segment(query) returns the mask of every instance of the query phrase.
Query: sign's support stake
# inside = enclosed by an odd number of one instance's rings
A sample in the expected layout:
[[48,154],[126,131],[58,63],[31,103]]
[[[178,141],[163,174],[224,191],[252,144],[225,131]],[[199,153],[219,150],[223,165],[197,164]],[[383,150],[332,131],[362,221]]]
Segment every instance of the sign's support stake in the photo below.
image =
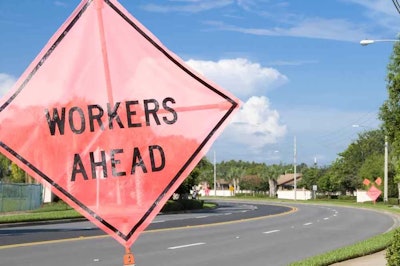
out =
[[127,266],[135,266],[135,260],[133,254],[130,250],[130,248],[126,247],[125,250],[125,254],[123,260],[124,264],[122,265]]
[[97,17],[99,34],[100,38],[100,42],[101,46],[103,63],[104,71],[106,86],[107,90],[108,100],[111,106],[113,106],[114,105],[112,89],[111,77],[110,72],[108,54],[106,42],[104,25],[102,12],[103,6],[103,0],[95,0],[96,7],[97,11]]

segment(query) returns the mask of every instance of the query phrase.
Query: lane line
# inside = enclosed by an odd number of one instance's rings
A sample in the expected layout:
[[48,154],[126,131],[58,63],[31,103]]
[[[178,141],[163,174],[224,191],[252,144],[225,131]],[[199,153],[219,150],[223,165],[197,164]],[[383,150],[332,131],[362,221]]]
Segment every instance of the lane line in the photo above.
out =
[[[275,214],[243,219],[242,220],[238,220],[223,222],[219,222],[210,224],[179,227],[146,230],[140,233],[143,234],[163,232],[179,230],[183,230],[199,228],[203,228],[217,226],[221,226],[231,224],[241,223],[246,222],[259,220],[282,216],[294,213],[298,211],[298,208],[290,206],[284,205],[272,205],[275,206],[285,206],[290,208],[290,210],[286,212]],[[53,244],[58,243],[78,241],[87,240],[107,238],[112,238],[108,235],[99,235],[97,236],[85,236],[73,238],[60,239],[43,241],[31,242],[25,243],[4,245],[0,246],[0,250],[16,248],[27,247],[32,246]],[[294,228],[294,226],[291,227]]]
[[198,216],[194,218],[198,219],[203,218],[207,218],[209,216]]
[[280,232],[280,230],[270,230],[272,231],[262,232],[265,234],[269,234],[277,232]]
[[204,245],[207,243],[200,242],[198,243],[196,243],[184,245],[178,246],[168,247],[169,250],[172,250],[191,247],[195,246]]
[[327,220],[330,218],[328,217],[322,219]]
[[305,226],[312,225],[314,223],[310,222],[308,223],[302,224]]

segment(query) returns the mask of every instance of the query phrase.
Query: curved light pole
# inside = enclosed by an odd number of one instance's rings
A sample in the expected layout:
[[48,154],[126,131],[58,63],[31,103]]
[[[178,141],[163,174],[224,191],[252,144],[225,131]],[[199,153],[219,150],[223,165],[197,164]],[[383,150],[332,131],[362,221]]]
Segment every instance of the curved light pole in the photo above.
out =
[[[384,168],[384,202],[387,203],[388,201],[388,142],[386,134],[385,136],[385,149],[384,153],[385,157]],[[376,40],[372,40],[364,39],[366,40],[361,40],[360,43],[363,47],[364,46],[375,43],[376,42],[399,42],[400,40],[398,39],[386,39]],[[397,4],[396,7],[397,8],[398,8]],[[400,10],[398,9],[397,9],[398,11]]]
[[397,42],[400,40],[394,39],[385,39],[375,40],[363,39],[365,40],[361,40],[360,43],[362,46],[366,46],[370,44],[372,44],[378,42]]

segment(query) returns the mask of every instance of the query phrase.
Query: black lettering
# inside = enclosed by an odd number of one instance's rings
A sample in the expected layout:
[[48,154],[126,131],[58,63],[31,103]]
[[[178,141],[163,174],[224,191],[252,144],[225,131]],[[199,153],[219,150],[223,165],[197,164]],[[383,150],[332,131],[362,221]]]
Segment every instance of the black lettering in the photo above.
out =
[[91,170],[92,174],[92,179],[96,179],[97,176],[96,171],[96,167],[102,167],[103,175],[105,179],[107,176],[107,164],[105,151],[100,151],[101,158],[100,161],[96,162],[94,157],[94,153],[92,152],[89,153],[90,155]]
[[[145,118],[147,127],[148,126],[150,126],[150,115],[151,113],[157,125],[160,125],[160,123],[157,113],[159,109],[159,104],[157,100],[153,99],[145,99],[144,102]],[[151,109],[149,108],[149,104],[153,104],[153,108]]]
[[82,174],[84,180],[88,180],[88,177],[83,164],[81,158],[79,154],[75,154],[74,157],[74,161],[73,168],[71,176],[71,182],[74,182],[76,179],[76,175],[78,174]]
[[143,173],[147,173],[147,170],[142,157],[138,148],[139,147],[135,147],[133,153],[132,166],[131,170],[131,174],[135,174],[136,167],[139,166],[142,168]]
[[[96,120],[99,126],[102,130],[104,130],[104,126],[102,121],[101,119],[104,113],[104,111],[101,106],[97,105],[89,105],[88,108],[88,115],[90,127],[90,131],[93,132],[95,131],[94,126],[94,121]],[[95,115],[94,110],[97,110],[97,112]]]
[[132,120],[132,116],[134,116],[136,115],[136,111],[130,109],[132,105],[137,105],[138,103],[138,101],[128,101],[124,104],[126,105],[127,119],[128,126],[129,128],[134,127],[141,127],[141,123],[133,123]]
[[177,123],[177,112],[172,108],[167,105],[168,102],[170,102],[174,104],[176,103],[174,99],[170,97],[168,97],[164,99],[162,103],[164,110],[168,111],[173,115],[172,120],[167,120],[169,119],[165,116],[163,116],[163,120],[165,123],[170,125],[175,123],[176,121]]
[[64,106],[61,110],[61,118],[59,114],[58,110],[59,109],[53,108],[53,116],[51,117],[48,109],[45,109],[45,113],[50,132],[51,135],[55,135],[56,127],[57,127],[60,134],[61,135],[65,134],[64,133],[65,121],[65,112],[66,110]]
[[112,110],[109,102],[107,105],[108,119],[108,121],[109,129],[113,129],[113,120],[115,120],[120,128],[124,128],[124,126],[120,119],[120,118],[117,112],[120,105],[120,102],[116,102]]
[[120,160],[115,159],[115,155],[121,153],[123,153],[123,149],[115,149],[111,151],[111,164],[112,172],[113,176],[126,176],[126,172],[117,172],[116,167],[116,165],[121,163]]
[[[69,111],[69,121],[70,127],[72,132],[76,134],[80,134],[84,132],[85,128],[85,117],[82,109],[78,107],[72,107]],[[74,114],[75,110],[77,112],[79,116],[78,117],[80,120],[80,124],[78,129],[76,126],[74,120]]]
[[[160,171],[165,167],[165,155],[163,150],[161,146],[157,145],[151,145],[153,146],[149,146],[149,153],[151,161],[151,165],[152,169],[153,172]],[[158,150],[160,157],[159,165],[157,167],[156,164],[154,150]]]

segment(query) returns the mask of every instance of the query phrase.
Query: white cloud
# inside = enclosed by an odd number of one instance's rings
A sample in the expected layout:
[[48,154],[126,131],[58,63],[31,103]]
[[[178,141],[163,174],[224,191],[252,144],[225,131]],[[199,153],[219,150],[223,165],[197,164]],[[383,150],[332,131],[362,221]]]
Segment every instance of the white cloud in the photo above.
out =
[[307,18],[297,22],[293,25],[289,25],[286,27],[281,27],[261,28],[241,27],[227,24],[217,21],[208,21],[207,24],[215,26],[220,30],[232,31],[255,35],[266,36],[276,36],[297,37],[334,40],[356,42],[368,35],[365,30],[364,26],[353,23],[344,19]]
[[68,7],[68,4],[63,1],[54,1],[54,5],[56,6],[63,7]]
[[259,149],[266,145],[275,143],[286,134],[286,126],[280,124],[280,117],[277,111],[271,109],[269,101],[265,96],[257,97],[259,96],[253,96],[247,101],[233,118],[231,123],[227,129],[225,136],[229,141],[248,146],[252,148]]
[[184,4],[169,4],[165,5],[153,4],[147,4],[141,7],[147,11],[163,13],[172,12],[181,12],[196,13],[200,12],[224,7],[232,4],[235,2],[232,0],[217,0],[219,1],[211,0],[194,1],[173,1],[176,2],[181,2]]
[[4,95],[14,84],[16,81],[17,80],[13,77],[9,75],[4,73],[0,73],[0,97]]
[[[394,5],[392,1],[384,0],[344,0],[350,3],[357,4],[365,8],[364,15],[376,24],[384,28],[382,28],[374,34],[374,37],[380,37],[378,36],[387,37],[386,34],[393,38],[397,34],[400,26],[399,14]],[[382,35],[382,32],[383,29],[389,30],[390,32],[384,31]]]
[[243,58],[239,58],[235,59],[223,59],[216,62],[212,61],[188,60],[186,63],[205,76],[231,92],[241,98],[246,98],[253,95],[265,95],[265,92],[271,89],[281,85],[287,82],[288,78],[277,70],[272,68],[264,67],[257,63],[255,63]]

